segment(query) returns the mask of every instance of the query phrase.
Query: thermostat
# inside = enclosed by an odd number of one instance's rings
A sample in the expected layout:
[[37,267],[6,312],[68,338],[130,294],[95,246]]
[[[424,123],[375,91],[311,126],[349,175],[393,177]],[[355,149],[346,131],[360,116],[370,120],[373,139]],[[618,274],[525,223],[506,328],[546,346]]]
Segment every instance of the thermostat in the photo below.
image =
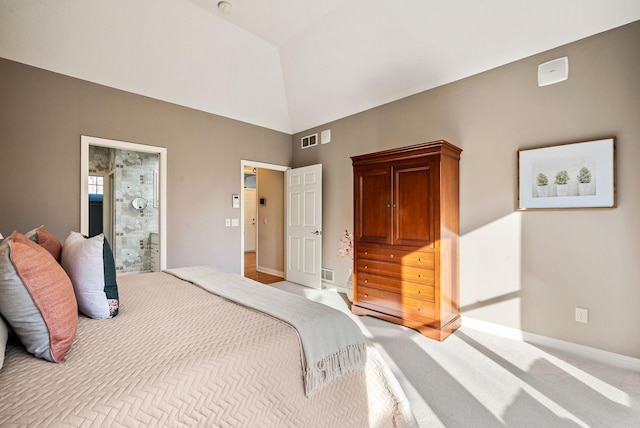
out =
[[232,207],[235,208],[240,208],[240,198],[238,194],[233,194],[232,197]]

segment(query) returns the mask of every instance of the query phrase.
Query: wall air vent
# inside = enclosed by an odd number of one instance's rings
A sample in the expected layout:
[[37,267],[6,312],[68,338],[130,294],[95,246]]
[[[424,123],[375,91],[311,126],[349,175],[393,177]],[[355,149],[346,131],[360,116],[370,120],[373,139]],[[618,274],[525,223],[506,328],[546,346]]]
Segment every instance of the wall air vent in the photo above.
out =
[[323,268],[321,270],[321,279],[324,281],[332,283],[334,282],[334,271],[329,269]]
[[539,65],[538,70],[538,86],[542,87],[564,81],[568,79],[568,72],[569,66],[568,61],[568,57],[563,57]]
[[318,143],[318,133],[307,136],[301,138],[301,148],[304,149],[309,147],[316,146]]

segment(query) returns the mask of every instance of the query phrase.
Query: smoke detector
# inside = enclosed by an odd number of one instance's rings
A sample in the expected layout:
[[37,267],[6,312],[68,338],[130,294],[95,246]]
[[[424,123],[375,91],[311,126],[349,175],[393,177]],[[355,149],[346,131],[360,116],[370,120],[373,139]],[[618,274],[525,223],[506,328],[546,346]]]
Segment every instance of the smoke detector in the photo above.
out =
[[217,5],[219,10],[226,14],[230,14],[232,10],[232,6],[229,2],[225,1],[219,1]]

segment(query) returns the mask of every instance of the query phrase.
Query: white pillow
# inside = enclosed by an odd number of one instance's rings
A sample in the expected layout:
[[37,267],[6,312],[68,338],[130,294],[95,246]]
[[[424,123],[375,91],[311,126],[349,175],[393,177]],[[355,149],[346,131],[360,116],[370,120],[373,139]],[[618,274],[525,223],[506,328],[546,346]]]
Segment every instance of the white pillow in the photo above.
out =
[[61,260],[62,266],[71,280],[74,289],[80,312],[91,318],[98,319],[105,319],[111,317],[105,289],[103,258],[104,235],[100,234],[91,238],[86,238],[78,232],[71,232],[63,244]]

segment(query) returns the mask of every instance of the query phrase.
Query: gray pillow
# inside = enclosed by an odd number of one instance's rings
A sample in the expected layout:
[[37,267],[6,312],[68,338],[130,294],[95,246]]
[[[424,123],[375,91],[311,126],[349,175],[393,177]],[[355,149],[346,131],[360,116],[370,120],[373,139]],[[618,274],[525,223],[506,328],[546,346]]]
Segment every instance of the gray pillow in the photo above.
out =
[[0,242],[0,314],[11,327],[12,332],[22,343],[28,352],[38,357],[54,362],[61,362],[71,347],[75,338],[78,320],[78,308],[71,281],[62,268],[55,260],[48,251],[15,230],[11,236]]
[[6,323],[2,317],[0,317],[0,368],[2,368],[5,354],[6,346],[8,339],[9,332],[8,327]]

